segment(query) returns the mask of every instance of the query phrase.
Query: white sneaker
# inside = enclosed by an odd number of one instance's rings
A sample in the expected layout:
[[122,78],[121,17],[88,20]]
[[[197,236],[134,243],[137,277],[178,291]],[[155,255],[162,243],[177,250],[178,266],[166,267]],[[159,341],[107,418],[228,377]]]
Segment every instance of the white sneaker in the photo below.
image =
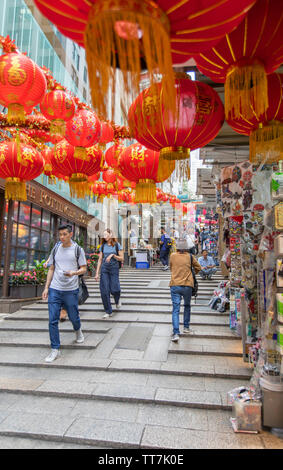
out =
[[194,331],[190,328],[185,328],[184,326],[183,333],[186,334],[190,334],[190,335],[194,334]]
[[84,342],[84,338],[81,328],[79,330],[75,331],[76,335],[76,342],[78,343],[82,343]]
[[164,266],[163,270],[165,271],[169,269],[169,266],[167,265],[165,266]]
[[120,309],[122,306],[121,300],[120,299],[117,305],[116,303],[116,309]]
[[61,353],[60,353],[59,349],[51,349],[51,353],[45,358],[45,362],[49,363],[53,362],[56,358],[60,356]]
[[177,334],[173,334],[171,340],[171,341],[176,342],[180,341],[179,340],[179,335]]
[[113,314],[109,314],[105,313],[103,317],[103,319],[106,319],[111,317],[112,315]]

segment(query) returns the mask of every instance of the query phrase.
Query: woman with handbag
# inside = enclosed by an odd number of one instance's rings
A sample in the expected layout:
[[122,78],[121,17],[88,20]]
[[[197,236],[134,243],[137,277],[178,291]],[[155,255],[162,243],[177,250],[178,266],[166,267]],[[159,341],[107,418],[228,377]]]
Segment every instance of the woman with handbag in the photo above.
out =
[[201,271],[201,267],[196,259],[192,254],[188,253],[187,243],[186,239],[179,239],[176,243],[177,252],[171,255],[170,260],[171,279],[170,284],[171,297],[173,309],[172,310],[172,320],[173,328],[172,341],[177,342],[179,339],[180,332],[179,325],[180,307],[182,296],[184,299],[184,327],[183,332],[186,334],[192,334],[192,330],[190,328],[191,302],[194,285],[194,273],[197,273]]
[[100,271],[101,269],[100,280],[100,288],[101,296],[105,312],[103,318],[106,319],[112,316],[111,293],[114,297],[116,306],[116,309],[120,309],[122,305],[120,299],[121,291],[119,277],[119,269],[123,260],[123,252],[113,233],[110,229],[106,229],[104,232],[96,271],[95,280],[98,281]]

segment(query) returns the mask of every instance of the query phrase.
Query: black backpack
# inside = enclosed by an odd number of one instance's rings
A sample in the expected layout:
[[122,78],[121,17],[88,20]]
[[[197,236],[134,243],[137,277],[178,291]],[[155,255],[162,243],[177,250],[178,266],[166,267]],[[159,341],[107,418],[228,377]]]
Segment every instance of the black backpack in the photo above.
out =
[[191,264],[191,269],[193,277],[194,283],[194,285],[192,289],[192,296],[195,296],[195,302],[198,294],[198,282],[196,278],[195,272],[193,266],[193,262],[192,255],[190,252]]
[[[89,296],[88,289],[84,281],[83,276],[84,275],[80,275],[78,276],[79,280],[79,287],[78,300],[78,304],[80,305],[84,304],[87,299]],[[80,268],[79,263],[80,252],[81,248],[78,244],[76,244],[75,251],[76,258],[78,267],[78,269]],[[61,242],[57,242],[53,250],[53,264],[55,268],[55,256],[58,249],[61,244]]]
[[[118,243],[116,243],[115,246],[116,251],[116,255],[119,256],[119,252]],[[104,242],[102,246],[102,252],[104,255],[104,246],[106,242]],[[119,265],[119,269],[121,269],[122,265],[122,262],[120,261],[118,261]]]

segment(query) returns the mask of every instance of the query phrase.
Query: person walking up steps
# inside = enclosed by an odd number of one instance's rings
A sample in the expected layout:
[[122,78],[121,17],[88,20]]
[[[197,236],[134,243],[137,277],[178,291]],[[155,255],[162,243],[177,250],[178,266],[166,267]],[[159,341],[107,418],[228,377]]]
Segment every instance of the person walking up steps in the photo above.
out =
[[121,291],[119,277],[119,269],[120,265],[123,261],[123,252],[113,233],[110,229],[106,229],[103,235],[103,239],[100,251],[95,279],[97,282],[101,268],[100,283],[100,289],[103,305],[105,310],[104,319],[110,318],[112,314],[111,293],[114,297],[116,306],[116,309],[120,309],[122,305],[120,299]]
[[172,320],[173,328],[172,341],[177,342],[179,339],[180,332],[179,325],[180,307],[182,296],[184,299],[184,328],[183,332],[186,334],[192,334],[190,327],[191,304],[192,288],[194,284],[193,276],[191,267],[193,267],[196,274],[201,270],[201,266],[193,255],[188,252],[186,239],[180,239],[176,244],[177,252],[170,255],[170,261],[171,278],[169,286],[170,286],[172,305]]
[[45,288],[42,295],[43,300],[48,299],[49,321],[49,331],[51,346],[51,352],[45,360],[47,362],[52,362],[60,355],[60,338],[58,324],[62,305],[66,308],[69,318],[72,323],[76,336],[76,342],[81,343],[85,340],[82,333],[78,307],[78,301],[79,285],[78,276],[86,273],[87,268],[87,264],[84,250],[75,243],[72,239],[73,234],[72,227],[68,223],[59,227],[59,231],[60,245],[56,244],[51,253],[50,258],[52,264],[49,268]]
[[163,266],[163,270],[168,270],[169,268],[168,263],[169,265],[169,256],[171,245],[171,239],[167,233],[166,232],[164,227],[161,227],[161,231],[160,250],[160,261],[162,262]]

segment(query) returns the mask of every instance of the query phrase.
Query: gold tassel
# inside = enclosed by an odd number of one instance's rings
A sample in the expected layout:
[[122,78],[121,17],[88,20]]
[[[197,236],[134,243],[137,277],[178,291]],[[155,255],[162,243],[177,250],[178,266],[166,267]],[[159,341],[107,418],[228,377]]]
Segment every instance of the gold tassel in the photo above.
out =
[[[174,110],[176,106],[176,92],[174,84],[174,74],[172,64],[170,37],[170,23],[165,13],[151,0],[144,0],[140,2],[133,0],[97,0],[90,8],[84,41],[86,53],[93,106],[96,108],[98,114],[107,119],[108,100],[111,101],[112,106],[110,119],[114,120],[116,85],[116,69],[121,69],[126,95],[137,95],[140,91],[139,87],[142,68],[140,58],[144,59],[151,84],[157,81],[157,73],[167,78],[164,82],[164,99],[169,109]],[[111,97],[108,90],[111,89]]]
[[190,149],[185,147],[166,147],[161,149],[160,153],[160,157],[161,157],[166,160],[182,160],[189,159],[190,155]]
[[70,196],[74,198],[83,199],[90,194],[88,181],[88,177],[86,175],[79,173],[73,173],[69,180]]
[[50,134],[53,135],[59,135],[63,136],[65,135],[65,131],[66,125],[65,121],[60,119],[54,119],[56,120],[52,120],[50,126]]
[[5,188],[5,199],[10,199],[16,201],[27,201],[26,185],[25,181],[23,181],[19,178],[15,177],[10,177],[6,179]]
[[24,124],[26,119],[24,107],[21,105],[17,103],[12,103],[8,105],[8,107],[7,120],[9,124]]
[[90,156],[88,155],[85,147],[83,147],[77,146],[76,148],[75,146],[74,157],[74,158],[79,159],[84,161],[88,161],[90,160]]
[[164,159],[163,155],[160,155],[159,158],[158,169],[157,178],[157,182],[162,182],[168,179],[175,169],[175,160],[168,160]]
[[50,176],[48,176],[48,184],[52,185],[56,185],[56,177],[52,175]]
[[257,164],[263,163],[266,164],[272,164],[277,162],[282,159],[283,155],[283,123],[276,121],[272,121],[264,125],[260,124],[259,128],[251,133],[250,138],[250,162]]
[[136,186],[135,201],[137,203],[157,203],[156,188],[155,181],[146,179],[142,180],[139,180],[139,181]]
[[245,64],[238,63],[233,65],[227,73],[225,85],[225,111],[226,119],[239,117],[241,113],[243,117],[249,119],[255,115],[259,116],[265,113],[268,107],[268,92],[267,77],[264,66],[258,61],[254,61],[253,63]]

